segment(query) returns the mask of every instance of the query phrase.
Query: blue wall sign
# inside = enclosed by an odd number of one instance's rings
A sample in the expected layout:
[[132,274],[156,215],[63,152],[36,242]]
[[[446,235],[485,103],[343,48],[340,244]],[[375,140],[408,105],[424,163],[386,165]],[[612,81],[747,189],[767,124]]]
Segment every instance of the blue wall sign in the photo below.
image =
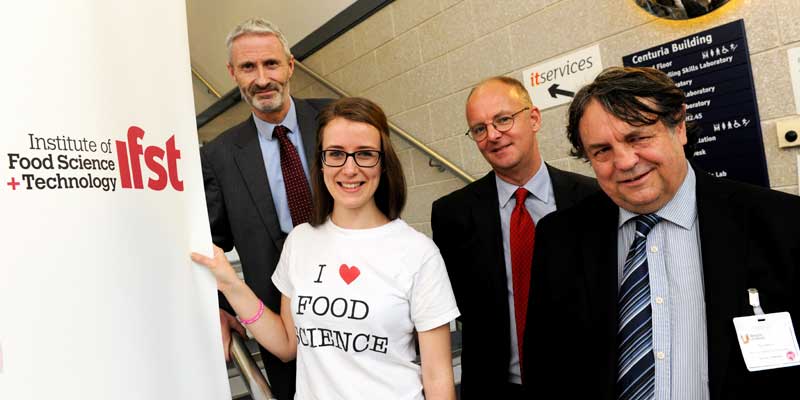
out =
[[623,57],[623,64],[627,66],[652,67],[664,71],[687,96],[687,121],[692,121],[703,129],[697,140],[693,160],[699,167],[713,175],[769,187],[769,179],[750,61],[743,19],[742,19]]

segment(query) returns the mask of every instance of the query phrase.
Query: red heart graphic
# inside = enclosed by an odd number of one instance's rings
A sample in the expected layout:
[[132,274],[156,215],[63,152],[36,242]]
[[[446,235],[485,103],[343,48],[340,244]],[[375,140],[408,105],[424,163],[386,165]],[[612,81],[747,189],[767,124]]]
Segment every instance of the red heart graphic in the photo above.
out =
[[348,285],[354,281],[360,274],[360,270],[355,266],[349,267],[345,264],[342,264],[339,269],[339,273],[342,278]]

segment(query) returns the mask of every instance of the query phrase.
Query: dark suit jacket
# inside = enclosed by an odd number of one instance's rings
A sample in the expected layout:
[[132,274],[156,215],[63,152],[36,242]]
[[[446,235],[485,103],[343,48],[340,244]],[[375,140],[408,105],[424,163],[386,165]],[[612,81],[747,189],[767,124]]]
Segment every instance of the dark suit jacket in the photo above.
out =
[[[790,311],[796,331],[800,324],[800,197],[712,177],[696,169],[696,194],[704,281],[707,324],[710,396],[713,400],[760,399],[777,398],[769,393],[795,393],[800,367],[748,373],[743,361],[732,321],[734,317],[753,315],[746,293],[747,288],[758,288],[765,313]],[[529,362],[524,377],[534,384],[536,398],[565,395],[565,388],[559,384],[566,379],[579,384],[571,386],[568,393],[571,398],[615,399],[617,307],[617,233],[618,207],[601,191],[569,210],[552,214],[540,221],[535,249],[528,317],[530,329],[526,330],[524,355]]]
[[[281,294],[271,282],[271,276],[278,262],[286,235],[281,230],[270,188],[255,123],[252,116],[240,124],[226,131],[214,140],[201,148],[201,156],[206,198],[213,242],[224,250],[229,251],[235,246],[240,257],[245,281],[270,309],[279,314]],[[306,100],[294,99],[296,112],[306,157],[310,164],[314,158],[316,142],[317,114],[330,100],[312,99]],[[277,358],[273,358],[261,348],[274,393],[282,399],[291,397],[294,392],[294,363],[289,371],[281,370],[282,364]],[[220,306],[234,314],[221,295]],[[287,382],[279,378],[285,375]]]
[[[490,173],[480,179],[433,202],[432,217],[433,239],[439,248],[444,259],[461,314],[463,343],[461,393],[462,399],[483,398],[494,398],[498,390],[509,381],[508,371],[510,360],[510,317],[498,198],[494,172]],[[548,166],[557,208],[568,207],[597,189],[595,181],[588,177],[559,170]]]

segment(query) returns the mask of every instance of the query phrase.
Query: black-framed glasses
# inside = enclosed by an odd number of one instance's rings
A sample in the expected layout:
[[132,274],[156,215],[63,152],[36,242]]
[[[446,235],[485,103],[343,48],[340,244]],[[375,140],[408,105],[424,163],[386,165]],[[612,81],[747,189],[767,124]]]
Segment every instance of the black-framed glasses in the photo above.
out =
[[322,150],[322,161],[326,166],[333,167],[342,167],[346,162],[348,157],[352,157],[354,160],[357,166],[368,168],[376,166],[380,162],[383,152],[376,150],[361,150],[349,153],[342,150],[337,150]]
[[[498,115],[494,117],[491,123],[498,132],[504,133],[513,128],[516,116],[522,112],[531,108],[526,106],[522,109],[511,114]],[[465,135],[470,136],[474,141],[479,142],[485,139],[488,132],[488,128],[486,124],[480,123],[468,129]]]

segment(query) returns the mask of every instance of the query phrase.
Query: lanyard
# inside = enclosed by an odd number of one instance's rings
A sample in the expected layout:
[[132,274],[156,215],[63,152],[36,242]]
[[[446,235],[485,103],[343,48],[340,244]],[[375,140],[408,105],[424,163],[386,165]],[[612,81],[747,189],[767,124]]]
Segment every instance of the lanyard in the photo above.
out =
[[749,303],[753,308],[755,315],[765,315],[760,305],[759,295],[758,290],[754,288],[748,289]]

